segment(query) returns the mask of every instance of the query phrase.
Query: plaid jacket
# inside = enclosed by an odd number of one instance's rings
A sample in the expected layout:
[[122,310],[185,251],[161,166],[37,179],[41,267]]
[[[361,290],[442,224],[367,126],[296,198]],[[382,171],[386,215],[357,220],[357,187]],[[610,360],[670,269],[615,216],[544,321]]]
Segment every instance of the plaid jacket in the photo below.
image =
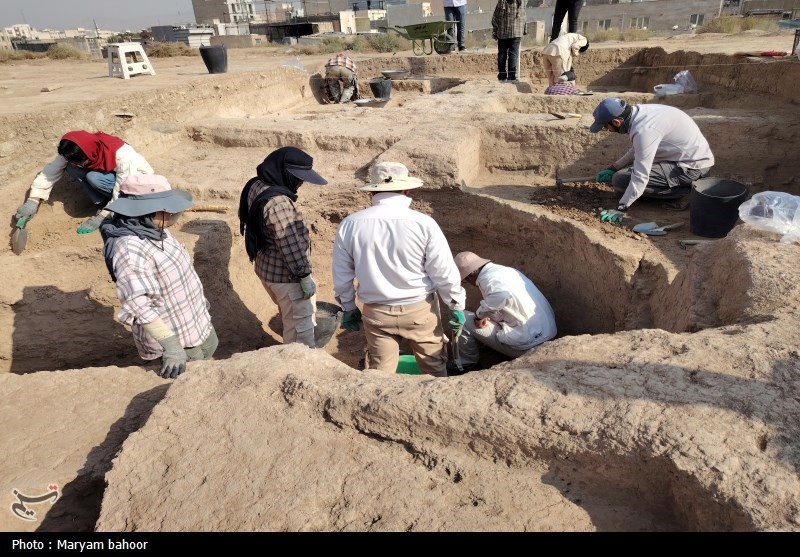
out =
[[558,82],[554,84],[549,86],[545,89],[544,94],[551,95],[575,95],[581,92],[576,86],[569,82]]
[[178,337],[183,347],[195,347],[203,343],[209,336],[212,326],[201,281],[194,268],[188,250],[166,230],[164,241],[143,239],[136,236],[124,236],[116,240],[112,257],[114,273],[116,277],[116,290],[121,306],[118,318],[120,322],[131,327],[135,344],[142,360],[150,360],[160,357],[163,352],[163,347],[146,332],[143,325],[161,318]]
[[[269,199],[263,206],[264,230],[269,249],[257,253],[254,263],[254,268],[258,277],[267,282],[278,283],[299,282],[299,278],[312,272],[310,256],[311,243],[310,235],[302,214],[296,207],[294,201],[282,195]],[[253,184],[249,193],[248,205],[252,203],[255,199],[267,186],[260,180]]]
[[526,32],[526,21],[525,0],[498,0],[492,19],[492,35],[494,39],[498,39],[521,38]]
[[332,57],[327,61],[326,66],[343,66],[349,69],[355,73],[357,73],[357,67],[354,61],[349,57],[342,53],[338,53]]

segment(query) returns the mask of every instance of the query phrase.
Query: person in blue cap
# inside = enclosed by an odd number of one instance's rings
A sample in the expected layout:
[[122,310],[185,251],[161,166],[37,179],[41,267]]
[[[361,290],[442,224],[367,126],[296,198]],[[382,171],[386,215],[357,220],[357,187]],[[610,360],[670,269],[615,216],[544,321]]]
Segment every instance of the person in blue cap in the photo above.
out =
[[631,147],[622,157],[596,175],[596,181],[611,184],[615,191],[622,193],[617,208],[600,211],[601,222],[621,222],[627,209],[640,197],[671,199],[688,194],[695,180],[708,176],[714,164],[714,157],[708,142],[693,119],[680,109],[670,106],[657,104],[631,105],[622,99],[613,97],[602,100],[593,112],[594,121],[589,130],[594,134],[603,129],[629,135]]

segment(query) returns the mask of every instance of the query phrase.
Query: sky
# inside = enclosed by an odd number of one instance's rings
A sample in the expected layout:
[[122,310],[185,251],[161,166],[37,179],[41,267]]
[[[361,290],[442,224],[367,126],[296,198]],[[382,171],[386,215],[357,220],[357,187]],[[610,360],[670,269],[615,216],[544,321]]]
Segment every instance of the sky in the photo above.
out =
[[0,0],[0,28],[18,24],[27,24],[38,29],[55,29],[94,28],[94,20],[100,30],[119,31],[131,30],[136,31],[158,25],[173,25],[195,23],[191,0]]

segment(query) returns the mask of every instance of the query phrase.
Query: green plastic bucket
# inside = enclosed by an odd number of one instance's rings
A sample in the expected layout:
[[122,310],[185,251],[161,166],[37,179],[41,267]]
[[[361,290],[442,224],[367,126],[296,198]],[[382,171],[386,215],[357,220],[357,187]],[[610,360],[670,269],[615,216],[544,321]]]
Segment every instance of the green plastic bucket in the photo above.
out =
[[415,356],[413,355],[400,355],[397,368],[396,373],[401,374],[406,374],[417,375],[421,374],[419,367],[416,360]]

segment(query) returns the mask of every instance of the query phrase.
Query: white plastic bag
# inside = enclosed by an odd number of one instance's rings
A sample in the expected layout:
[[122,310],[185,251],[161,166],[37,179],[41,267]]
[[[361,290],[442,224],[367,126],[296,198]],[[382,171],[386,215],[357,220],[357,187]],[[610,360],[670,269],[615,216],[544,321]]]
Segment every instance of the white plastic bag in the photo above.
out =
[[284,67],[296,69],[304,73],[308,73],[307,69],[297,57],[295,57],[285,61],[281,66]]
[[673,81],[677,84],[682,86],[684,93],[697,93],[697,88],[696,83],[688,70],[684,70],[679,72],[673,77]]
[[766,191],[755,194],[751,198],[740,205],[739,209],[739,216],[741,220],[762,230],[783,234],[780,242],[785,243],[800,242],[800,197],[783,192]]

